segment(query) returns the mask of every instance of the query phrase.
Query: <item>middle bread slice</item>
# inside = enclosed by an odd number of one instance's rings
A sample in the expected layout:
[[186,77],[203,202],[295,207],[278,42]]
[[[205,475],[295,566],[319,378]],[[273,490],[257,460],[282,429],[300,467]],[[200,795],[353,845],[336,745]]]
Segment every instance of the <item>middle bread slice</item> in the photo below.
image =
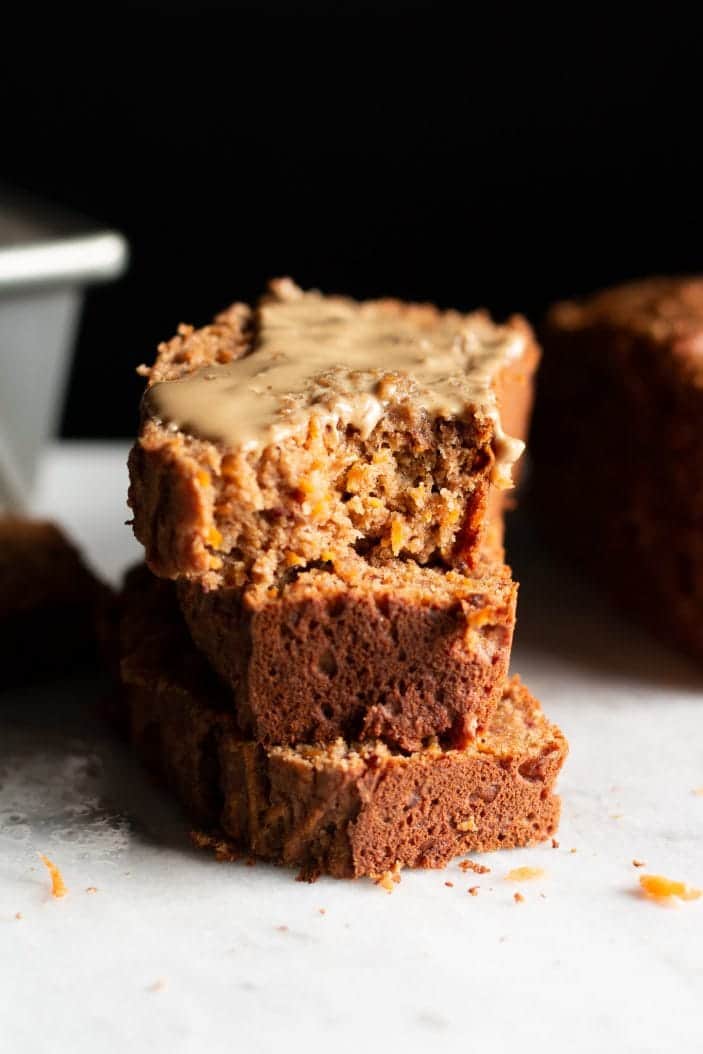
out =
[[488,722],[502,692],[508,670],[515,619],[517,587],[499,553],[485,551],[472,576],[397,560],[375,567],[360,559],[343,565],[294,568],[277,587],[205,590],[197,581],[180,581],[178,587],[179,602],[193,641],[230,688],[240,730],[265,745],[377,739],[403,751],[417,751],[429,737],[437,736],[445,747],[464,748]]

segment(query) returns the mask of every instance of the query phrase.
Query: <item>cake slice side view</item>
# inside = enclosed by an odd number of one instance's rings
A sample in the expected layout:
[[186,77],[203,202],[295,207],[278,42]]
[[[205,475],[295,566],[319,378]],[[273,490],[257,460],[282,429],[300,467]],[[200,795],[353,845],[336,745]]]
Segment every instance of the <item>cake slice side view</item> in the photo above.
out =
[[[160,576],[198,578],[205,588],[239,587],[250,582],[274,583],[286,569],[356,554],[375,562],[397,558],[472,570],[491,523],[499,519],[500,493],[511,484],[512,467],[522,450],[522,435],[506,435],[502,419],[524,431],[531,401],[531,381],[539,355],[529,324],[517,317],[499,327],[482,311],[467,315],[389,300],[363,302],[302,291],[288,279],[276,280],[255,310],[238,303],[201,331],[182,326],[177,337],[160,347],[155,365],[148,369],[140,435],[130,456],[130,500],[136,536],[144,544],[149,567]],[[500,539],[499,522],[492,534]]]
[[132,740],[149,765],[172,787],[197,825],[219,830],[235,849],[299,869],[309,878],[323,872],[338,877],[377,876],[397,866],[442,867],[456,854],[532,844],[552,836],[557,828],[560,805],[553,787],[567,752],[566,740],[517,678],[509,682],[486,730],[465,750],[442,750],[435,742],[412,754],[398,753],[376,739],[360,745],[339,740],[329,744],[265,748],[239,734],[219,683],[187,639],[171,587],[152,579],[153,589],[145,592],[143,571],[130,577],[123,598],[122,639],[122,675]]
[[240,729],[267,745],[329,740],[379,738],[403,750],[418,750],[430,736],[439,736],[443,745],[463,746],[486,724],[501,693],[508,669],[515,619],[517,588],[507,567],[486,555],[472,577],[396,560],[375,567],[358,558],[334,569],[304,570],[278,589],[204,591],[198,582],[180,581],[178,591],[182,610],[193,640],[230,688]]

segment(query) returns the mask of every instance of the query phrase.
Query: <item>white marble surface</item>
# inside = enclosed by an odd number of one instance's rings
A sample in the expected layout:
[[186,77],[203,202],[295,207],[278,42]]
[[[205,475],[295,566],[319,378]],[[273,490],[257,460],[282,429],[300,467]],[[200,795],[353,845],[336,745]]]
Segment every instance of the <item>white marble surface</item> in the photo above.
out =
[[[646,869],[703,886],[703,797],[693,791],[703,786],[703,673],[607,611],[598,599],[554,568],[519,531],[513,558],[524,584],[514,665],[568,735],[573,748],[560,783],[565,804],[559,846],[486,856],[491,873],[477,877],[452,865],[444,872],[407,873],[390,896],[368,882],[300,884],[285,870],[218,863],[188,846],[185,821],[168,797],[148,783],[123,746],[112,739],[93,710],[103,686],[86,681],[0,698],[0,1049],[4,1052],[199,1052],[299,1050],[408,1050],[544,1052],[699,1052],[703,1047],[703,900],[663,908],[640,897],[633,857],[646,861]],[[63,445],[47,461],[36,508],[61,518],[81,541],[95,566],[114,579],[138,551],[126,526],[124,448]],[[52,899],[38,850],[59,863],[70,891],[65,900]],[[515,886],[505,880],[507,870],[523,864],[545,869],[545,877]],[[516,887],[526,900],[513,902]]]

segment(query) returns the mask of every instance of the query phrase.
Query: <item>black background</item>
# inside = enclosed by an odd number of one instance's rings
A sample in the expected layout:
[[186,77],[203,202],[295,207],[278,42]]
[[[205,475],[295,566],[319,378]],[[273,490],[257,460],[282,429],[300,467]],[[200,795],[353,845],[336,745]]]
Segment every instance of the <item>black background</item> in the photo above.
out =
[[484,304],[500,315],[519,309],[537,321],[550,300],[633,275],[700,269],[703,230],[701,154],[701,51],[694,27],[678,20],[672,9],[615,26],[612,9],[525,19],[506,5],[493,5],[489,19],[468,6],[461,21],[434,15],[427,5],[330,5],[334,16],[295,4],[282,14],[270,5],[234,10],[219,4],[99,8],[100,21],[49,24],[39,12],[6,29],[2,46],[2,179],[124,231],[132,248],[132,264],[127,278],[89,293],[64,419],[65,435],[131,435],[141,384],[132,371],[181,320],[201,324],[228,301],[256,296],[268,275],[291,274],[300,283],[361,296],[391,294],[465,308]]

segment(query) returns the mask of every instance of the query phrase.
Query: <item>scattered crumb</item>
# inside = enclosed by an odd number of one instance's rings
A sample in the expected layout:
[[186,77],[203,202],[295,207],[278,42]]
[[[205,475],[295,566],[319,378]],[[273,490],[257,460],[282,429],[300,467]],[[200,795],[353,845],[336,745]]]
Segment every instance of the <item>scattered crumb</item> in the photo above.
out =
[[93,886],[90,886],[86,888],[85,892],[89,894],[94,894],[98,892],[97,887]]
[[572,847],[569,851],[570,854],[574,854],[577,853],[577,849]]
[[326,913],[326,909],[324,908],[319,908],[319,914],[321,915],[325,915]]
[[62,898],[67,895],[68,891],[61,873],[57,866],[43,854],[38,854],[48,871],[51,878],[51,893],[54,898]]
[[163,978],[159,978],[151,984],[148,988],[149,991],[155,993],[161,992],[166,990],[168,986],[167,981]]
[[513,896],[515,903],[523,903],[525,899],[523,895],[519,892],[515,892]]
[[288,932],[289,928],[287,925],[279,925],[275,927],[278,932]]
[[543,877],[545,873],[543,869],[530,867],[518,867],[508,872],[505,877],[507,881],[520,881],[533,879]]
[[485,874],[490,873],[491,868],[469,859],[460,862],[459,865],[460,869],[465,872],[470,871],[477,874]]
[[14,917],[18,920],[22,920],[24,917],[22,913],[18,911],[19,912],[16,912]]
[[552,838],[551,843],[553,849],[558,849],[560,848],[560,844],[558,840],[554,838]]
[[639,883],[645,895],[657,900],[668,900],[675,897],[685,901],[697,900],[703,895],[703,891],[688,886],[682,882],[672,880],[660,875],[645,874],[640,876]]
[[636,867],[634,868],[639,868],[645,866],[645,861],[634,858],[632,861],[632,866]]
[[374,878],[375,884],[379,886],[388,892],[392,892],[395,885],[401,882],[401,878],[400,874],[401,866],[397,861],[393,868]]
[[453,888],[454,884],[453,882],[449,881],[445,881],[444,885],[447,887],[452,888]]
[[479,891],[480,886],[471,886],[473,887],[469,887],[468,892],[471,896],[477,896]]
[[698,786],[700,787],[694,788],[692,793],[697,796],[703,797],[703,786]]

